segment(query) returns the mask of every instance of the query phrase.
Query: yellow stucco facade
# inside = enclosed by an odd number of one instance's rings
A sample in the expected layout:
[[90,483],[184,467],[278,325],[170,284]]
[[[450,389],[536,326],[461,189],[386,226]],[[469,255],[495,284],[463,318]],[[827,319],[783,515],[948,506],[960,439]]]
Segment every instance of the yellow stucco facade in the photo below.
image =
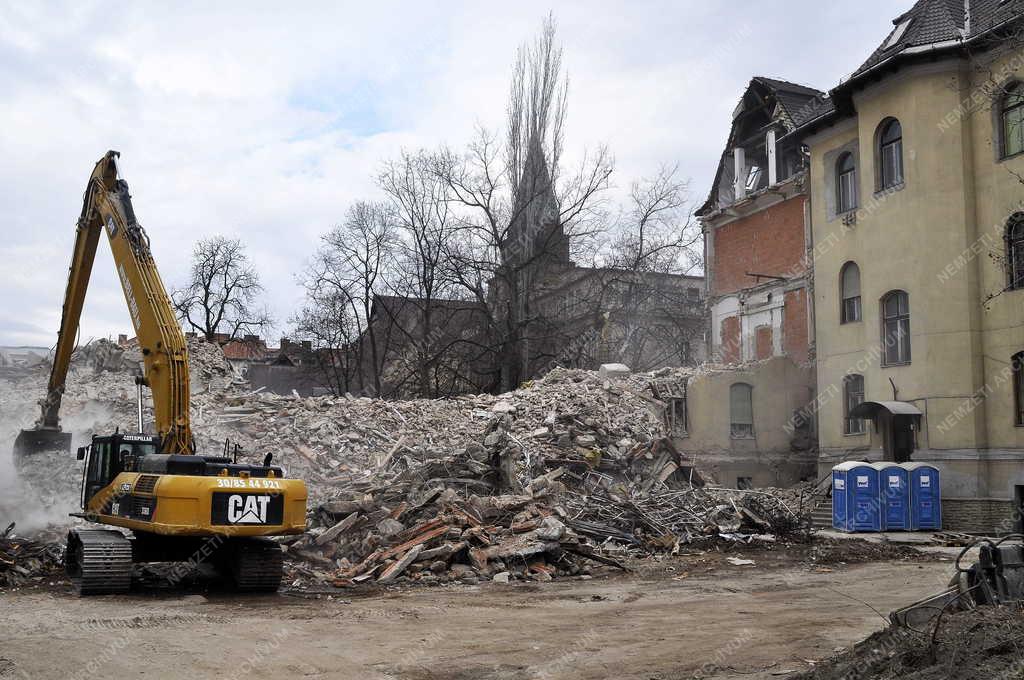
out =
[[[902,67],[852,91],[852,107],[808,138],[814,266],[814,291],[818,395],[817,416],[822,472],[843,459],[881,459],[884,455],[882,433],[868,422],[864,434],[846,434],[844,376],[863,375],[865,401],[905,401],[921,410],[913,460],[934,461],[944,471],[943,491],[948,498],[1012,499],[1024,485],[1024,428],[1016,424],[1011,357],[1024,349],[1024,290],[1007,290],[1004,235],[1009,216],[1024,209],[1024,154],[1001,159],[998,111],[993,112],[992,79],[1024,78],[1024,60],[1009,51],[984,64],[956,56]],[[909,301],[910,361],[896,365],[884,365],[882,298],[892,291],[905,291]],[[879,191],[879,126],[894,117],[902,129],[903,182]],[[841,323],[841,271],[846,262],[855,262],[860,270],[861,320]],[[837,211],[837,162],[845,151],[851,153],[856,166],[856,211]]]

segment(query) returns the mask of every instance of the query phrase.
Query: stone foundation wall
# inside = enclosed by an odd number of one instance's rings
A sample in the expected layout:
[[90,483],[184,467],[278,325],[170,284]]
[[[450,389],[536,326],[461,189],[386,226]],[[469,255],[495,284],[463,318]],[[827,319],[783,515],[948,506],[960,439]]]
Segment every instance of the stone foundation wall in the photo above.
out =
[[944,530],[995,535],[1016,532],[1018,518],[1012,501],[999,499],[973,498],[969,499],[945,498],[942,501],[942,521]]

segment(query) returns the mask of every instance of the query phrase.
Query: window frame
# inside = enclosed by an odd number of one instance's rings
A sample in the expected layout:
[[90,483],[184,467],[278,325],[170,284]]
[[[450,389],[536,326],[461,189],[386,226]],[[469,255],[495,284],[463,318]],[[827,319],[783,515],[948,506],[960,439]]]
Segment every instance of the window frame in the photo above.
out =
[[[910,313],[909,294],[902,290],[892,290],[885,294],[880,300],[881,332],[882,347],[881,366],[886,367],[909,365],[912,361],[912,354],[910,328]],[[890,360],[888,339],[890,323],[894,326],[896,333],[906,338],[902,346],[897,341],[897,356],[894,360]],[[890,316],[887,309],[889,299],[897,299],[897,313]],[[905,300],[906,310],[901,312],[899,299]],[[898,351],[901,346],[905,347],[905,351]]]
[[[1024,153],[1024,84],[1020,81],[1014,81],[1002,87],[1002,93],[999,99],[999,113],[998,118],[1000,142],[1000,159],[1007,159]],[[1011,112],[1018,116],[1016,136],[1019,140],[1020,144],[1019,148],[1011,152],[1009,148],[1009,142],[1010,136],[1008,128],[1008,116]],[[1012,105],[1007,105],[1012,96],[1018,100]]]
[[[863,321],[863,313],[860,270],[858,264],[853,261],[848,261],[840,268],[840,324],[857,323]],[[856,270],[857,280],[857,295],[847,295],[846,272]],[[848,312],[847,301],[856,302],[852,306],[856,313],[853,319]]]
[[[865,401],[865,377],[861,374],[849,374],[843,377],[844,434],[844,435],[857,436],[867,433],[866,420],[862,418],[851,418],[849,414],[854,407]],[[851,389],[854,383],[859,378],[859,392]],[[852,399],[859,396],[859,401],[852,403]]]
[[1024,290],[1024,213],[1017,212],[1008,219],[1004,236],[1007,277],[1007,290]]
[[687,398],[684,396],[671,396],[667,398],[666,415],[670,435],[675,436],[688,436],[688,419]]
[[1021,351],[1011,357],[1011,368],[1013,375],[1013,383],[1014,423],[1015,427],[1020,427],[1024,428],[1024,351]]
[[[890,117],[885,119],[879,124],[876,148],[878,167],[878,175],[876,185],[878,191],[883,191],[901,186],[905,181],[905,170],[903,160],[903,144],[902,125],[897,118]],[[891,153],[894,160],[893,165],[893,177],[888,177],[886,158],[887,153]],[[889,132],[894,126],[898,128],[898,134],[895,138],[887,140],[886,138]]]
[[[730,439],[755,439],[753,399],[753,386],[747,383],[738,382],[730,385],[729,395],[730,403]],[[749,423],[738,421],[734,400],[734,393],[738,390],[745,390],[747,404],[749,411]]]
[[[857,184],[857,167],[852,151],[845,151],[838,156],[835,165],[836,195],[836,214],[839,215],[853,211],[858,208]],[[844,202],[844,189],[848,177],[849,202]],[[847,169],[841,169],[847,159],[851,166]]]

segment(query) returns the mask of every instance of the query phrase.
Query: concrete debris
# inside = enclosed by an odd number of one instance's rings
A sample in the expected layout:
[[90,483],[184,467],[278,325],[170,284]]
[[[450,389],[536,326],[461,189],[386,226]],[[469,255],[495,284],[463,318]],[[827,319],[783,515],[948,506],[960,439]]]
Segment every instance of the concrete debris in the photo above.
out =
[[[293,585],[416,582],[477,582],[507,573],[510,580],[586,576],[594,567],[622,568],[621,557],[675,551],[683,543],[750,542],[795,535],[809,526],[787,492],[721,490],[671,443],[659,403],[649,395],[650,374],[631,374],[612,380],[611,373],[558,368],[510,393],[429,400],[388,401],[347,396],[299,397],[251,390],[215,344],[189,339],[193,427],[199,452],[215,455],[239,445],[239,460],[261,461],[268,452],[287,474],[306,480],[311,498],[308,534],[282,538]],[[79,445],[92,434],[131,428],[135,421],[134,376],[139,369],[137,352],[105,342],[92,343],[69,377],[61,418],[72,425]],[[46,371],[41,369],[30,377],[0,381],[0,407],[45,390]],[[73,456],[45,468],[45,479],[70,479],[66,509],[74,509],[81,472]],[[151,403],[146,403],[143,418],[152,423]],[[7,515],[0,501],[0,522]]]
[[609,363],[607,364],[602,364],[599,368],[599,375],[603,378],[615,378],[629,375],[631,372],[630,368],[624,364],[618,363]]

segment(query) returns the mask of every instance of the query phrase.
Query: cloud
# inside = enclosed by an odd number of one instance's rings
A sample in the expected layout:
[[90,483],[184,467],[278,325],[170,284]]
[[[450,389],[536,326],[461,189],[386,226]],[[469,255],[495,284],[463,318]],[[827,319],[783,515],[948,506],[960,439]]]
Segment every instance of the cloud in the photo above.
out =
[[[0,9],[0,155],[0,202],[4,207],[0,245],[0,343],[53,344],[84,183],[94,163],[108,147],[120,150],[138,215],[151,236],[155,256],[168,287],[184,279],[194,240],[217,233],[243,237],[262,272],[273,314],[285,323],[302,298],[294,277],[321,234],[338,221],[351,201],[377,195],[372,181],[382,161],[405,147],[463,143],[477,122],[498,129],[504,111],[508,76],[517,45],[535,33],[549,5],[533,2],[485,6],[463,2],[304,3],[283,8],[279,3],[132,3],[111,12],[108,4],[5,3]],[[710,182],[735,104],[750,75],[773,75],[828,88],[856,66],[884,35],[889,19],[911,3],[823,4],[809,1],[751,5],[669,2],[559,3],[557,15],[570,81],[567,161],[591,147],[608,142],[617,159],[616,184],[621,188],[664,163],[679,163],[698,200]],[[115,335],[131,328],[106,245],[101,245],[82,321],[83,337]]]

